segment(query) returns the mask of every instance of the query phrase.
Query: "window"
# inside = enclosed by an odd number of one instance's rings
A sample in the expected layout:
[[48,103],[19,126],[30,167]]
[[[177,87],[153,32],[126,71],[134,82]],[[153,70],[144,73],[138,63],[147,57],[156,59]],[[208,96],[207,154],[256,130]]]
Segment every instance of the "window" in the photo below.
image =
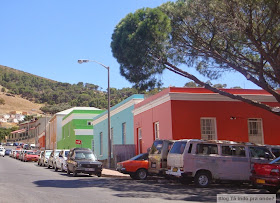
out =
[[89,126],[93,125],[91,121],[87,121],[87,125]]
[[183,141],[178,141],[174,143],[172,148],[169,153],[172,154],[183,154],[184,151],[186,146],[187,142]]
[[250,156],[253,158],[257,158],[272,159],[274,158],[271,152],[265,147],[250,147]]
[[103,154],[103,132],[100,132],[100,156],[104,155]]
[[222,146],[222,155],[227,156],[235,156],[244,157],[246,156],[245,151],[245,147],[243,146]]
[[214,154],[218,154],[218,149],[217,145],[213,144],[197,144],[197,154],[207,155]]
[[215,118],[201,118],[201,138],[205,140],[215,140],[217,139],[216,130],[216,122]]
[[112,127],[111,130],[111,153],[113,153],[113,149],[114,137],[114,132]]
[[139,154],[142,153],[142,132],[141,128],[139,128],[137,129],[138,143],[138,152]]
[[263,144],[263,136],[262,123],[262,119],[248,119],[248,128],[249,142],[260,144]]
[[161,140],[158,140],[154,141],[154,142],[151,148],[150,154],[160,154],[161,152],[162,146],[163,148],[163,141]]
[[122,123],[122,144],[126,144],[126,123],[124,123],[126,122]]
[[154,125],[154,138],[155,140],[159,139],[159,122],[155,122]]

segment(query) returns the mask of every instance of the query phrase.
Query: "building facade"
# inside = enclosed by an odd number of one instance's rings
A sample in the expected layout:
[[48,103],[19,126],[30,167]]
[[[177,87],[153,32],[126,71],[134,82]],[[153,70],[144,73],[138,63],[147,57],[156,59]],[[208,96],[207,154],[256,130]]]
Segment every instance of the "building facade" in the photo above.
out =
[[[70,149],[75,147],[79,147],[88,148],[92,149],[93,131],[92,119],[104,111],[93,107],[83,107],[83,109],[74,109],[67,115],[63,118],[62,123],[62,135],[61,139],[57,142],[57,148],[60,149]],[[76,140],[80,140],[82,144],[76,144]]]
[[[217,140],[227,140],[258,143],[261,144],[280,144],[279,136],[277,137],[279,129],[280,117],[273,114],[262,109],[253,106],[209,91],[203,88],[180,88],[170,87],[138,104],[135,105],[134,116],[134,130],[136,149],[137,153],[146,152],[151,146],[154,140],[161,139],[175,140],[192,138],[196,139]],[[262,90],[230,89],[222,89],[225,91],[269,104],[272,106],[279,106],[273,96]]]
[[[128,148],[128,145],[134,145],[134,136],[133,121],[133,117],[132,110],[134,109],[134,105],[144,100],[144,95],[136,94],[129,97],[123,101],[116,105],[110,109],[110,113],[111,121],[110,119],[111,129],[111,150],[112,152],[111,157],[114,158],[114,154],[113,145],[124,145]],[[94,130],[94,142],[93,144],[94,148],[94,152],[99,160],[108,160],[108,111],[106,111],[94,118],[93,122]],[[135,154],[135,152],[132,153]]]

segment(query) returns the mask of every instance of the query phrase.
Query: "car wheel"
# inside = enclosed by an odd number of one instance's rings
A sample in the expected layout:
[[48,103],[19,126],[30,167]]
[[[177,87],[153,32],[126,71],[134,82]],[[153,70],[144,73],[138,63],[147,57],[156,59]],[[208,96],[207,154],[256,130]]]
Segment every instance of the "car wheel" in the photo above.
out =
[[54,165],[54,170],[57,171],[58,171],[58,169],[56,163]]
[[271,194],[276,194],[278,192],[279,188],[275,187],[269,187],[269,186],[264,189],[268,190]]
[[50,168],[50,165],[48,163],[47,168]]
[[138,169],[136,173],[136,177],[141,180],[143,180],[147,178],[147,170],[145,169]]
[[70,171],[67,165],[67,174],[70,175]]
[[74,167],[73,172],[73,177],[76,177],[77,175],[77,173]]
[[208,187],[211,183],[211,175],[207,172],[199,172],[199,173],[195,175],[194,181],[196,186],[201,188],[206,187]]
[[99,171],[96,175],[99,177],[101,177],[102,173],[100,172]]
[[137,178],[135,173],[131,173],[130,176],[132,179],[136,180]]
[[61,172],[64,172],[63,165],[62,163],[61,166]]

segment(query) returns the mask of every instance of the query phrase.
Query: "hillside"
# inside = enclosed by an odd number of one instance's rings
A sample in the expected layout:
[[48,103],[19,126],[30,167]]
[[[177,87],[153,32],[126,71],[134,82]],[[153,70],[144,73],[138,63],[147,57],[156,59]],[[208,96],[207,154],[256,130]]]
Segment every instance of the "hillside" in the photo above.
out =
[[[25,100],[14,101],[21,98],[34,103],[29,103],[21,107],[27,110],[33,109],[37,109],[44,104],[47,106],[41,109],[41,110],[48,113],[55,113],[74,106],[97,107],[95,108],[106,109],[107,107],[107,91],[101,91],[99,86],[93,84],[80,82],[76,84],[72,84],[59,82],[48,79],[18,70],[5,66],[0,65],[0,83],[1,87],[0,92],[6,92],[12,95],[18,95],[13,99],[2,94],[0,95],[7,99],[4,108],[10,109],[13,108],[12,102],[18,103],[14,106],[21,106],[20,103]],[[123,89],[110,88],[111,96],[111,106],[113,106],[130,96],[134,94],[142,93],[145,94],[154,94],[161,90],[160,89],[156,89],[149,92],[141,92],[134,88],[121,88]],[[34,105],[36,106],[30,108],[28,107]],[[20,111],[24,109],[16,109]],[[0,108],[4,109],[1,105]],[[42,105],[33,104],[35,103]]]
[[[5,101],[5,105],[0,105],[0,114],[3,114],[8,113],[12,111],[20,111],[27,112],[30,114],[39,114],[43,112],[40,109],[40,108],[45,105],[41,104],[36,104],[32,102],[22,98],[20,96],[16,95],[12,96],[8,96],[9,94],[6,95],[6,93],[0,92],[0,98],[4,99]],[[1,85],[0,87],[1,89]]]

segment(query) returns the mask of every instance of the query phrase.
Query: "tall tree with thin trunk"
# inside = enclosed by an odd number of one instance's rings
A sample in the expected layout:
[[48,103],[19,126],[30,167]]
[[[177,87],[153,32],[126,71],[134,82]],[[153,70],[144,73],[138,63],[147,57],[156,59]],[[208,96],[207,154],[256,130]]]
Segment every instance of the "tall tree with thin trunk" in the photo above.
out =
[[[258,107],[280,116],[280,92],[276,90],[280,85],[280,0],[185,0],[166,3],[155,9],[139,9],[134,13],[129,14],[117,25],[113,34],[111,46],[113,54],[120,65],[121,74],[136,86],[144,89],[151,88],[162,83],[156,76],[162,74],[163,70],[167,69],[192,80],[199,85],[214,92]],[[234,95],[217,88],[208,83],[202,81],[187,71],[189,66],[195,66],[199,73],[211,79],[216,79],[222,76],[223,72],[239,72],[247,79],[272,95],[279,104],[278,106],[270,106],[261,102],[248,99],[239,95]]]

